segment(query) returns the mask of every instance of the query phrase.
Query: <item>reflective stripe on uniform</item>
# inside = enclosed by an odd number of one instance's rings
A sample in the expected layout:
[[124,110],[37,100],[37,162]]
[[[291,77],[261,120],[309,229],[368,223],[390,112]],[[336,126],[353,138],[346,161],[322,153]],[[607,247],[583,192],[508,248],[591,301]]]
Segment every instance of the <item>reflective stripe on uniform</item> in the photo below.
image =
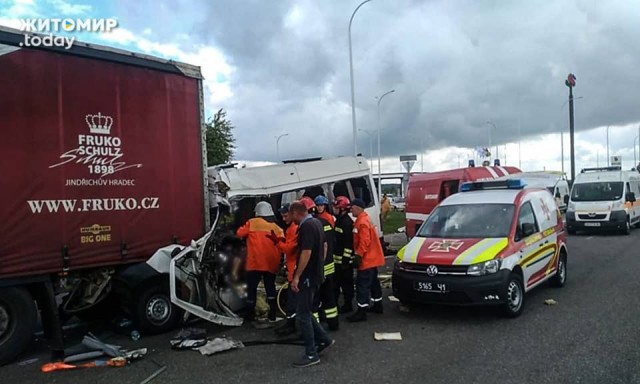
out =
[[325,225],[324,228],[325,233],[326,231],[330,231],[334,228],[330,225]]
[[344,256],[347,257],[347,255],[351,255],[353,252],[353,250],[348,248],[344,248]]
[[333,255],[334,263],[337,264],[341,264],[342,262],[342,256],[338,255],[333,254],[335,255]]
[[331,274],[335,273],[335,262],[331,262],[331,263],[325,265],[324,268],[324,276],[327,276]]
[[319,314],[318,312],[314,312],[313,315],[317,322],[318,321],[319,323],[320,319]]
[[337,307],[333,307],[333,308],[324,309],[325,316],[327,319],[336,318],[338,317],[338,309]]
[[427,238],[415,238],[398,253],[398,258],[402,261],[415,263],[417,259],[419,252]]
[[469,265],[493,259],[501,251],[508,246],[508,238],[491,238],[489,239],[485,239],[479,242],[465,251],[456,258],[453,263],[455,265]]
[[342,233],[344,232],[342,228],[338,227],[336,227],[335,230],[337,233]]

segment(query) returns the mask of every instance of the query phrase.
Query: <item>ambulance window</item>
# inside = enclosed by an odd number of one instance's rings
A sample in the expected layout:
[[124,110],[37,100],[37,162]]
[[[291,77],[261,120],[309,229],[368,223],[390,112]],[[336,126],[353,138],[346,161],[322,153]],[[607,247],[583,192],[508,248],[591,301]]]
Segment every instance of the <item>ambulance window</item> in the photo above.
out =
[[519,235],[524,224],[532,224],[535,229],[534,233],[539,231],[534,212],[532,206],[530,202],[527,202],[521,207],[518,219],[518,227],[517,232]]

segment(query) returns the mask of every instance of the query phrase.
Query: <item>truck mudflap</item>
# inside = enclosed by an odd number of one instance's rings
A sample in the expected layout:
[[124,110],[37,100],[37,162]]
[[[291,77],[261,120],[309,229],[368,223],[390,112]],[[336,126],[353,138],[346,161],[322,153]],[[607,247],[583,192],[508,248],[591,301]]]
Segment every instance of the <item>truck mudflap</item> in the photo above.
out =
[[216,249],[215,223],[211,231],[197,241],[192,241],[190,246],[185,247],[171,260],[169,268],[170,278],[170,291],[172,303],[189,313],[213,323],[228,326],[239,326],[243,324],[243,320],[231,308],[241,309],[244,305],[243,300],[242,287],[233,283],[230,279],[232,269],[228,268],[229,264],[233,262],[233,256]]

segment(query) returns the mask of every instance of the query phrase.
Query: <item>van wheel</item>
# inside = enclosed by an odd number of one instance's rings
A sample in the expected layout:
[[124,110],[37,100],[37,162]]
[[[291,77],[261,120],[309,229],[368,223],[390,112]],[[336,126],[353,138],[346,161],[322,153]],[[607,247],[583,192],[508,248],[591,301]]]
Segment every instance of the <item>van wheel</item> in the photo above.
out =
[[631,232],[631,227],[630,220],[627,216],[626,224],[625,222],[625,227],[622,232],[625,235],[629,235]]
[[11,287],[0,289],[0,366],[5,364],[13,360],[29,346],[36,322],[37,315],[34,300],[27,290],[23,288]]
[[525,294],[522,277],[516,273],[512,273],[510,276],[505,288],[505,293],[506,301],[503,307],[503,312],[506,317],[513,318],[518,317],[522,313],[524,306]]
[[566,282],[567,276],[567,259],[566,255],[563,251],[560,255],[560,258],[558,262],[558,268],[557,272],[550,280],[551,286],[560,288],[564,286]]
[[136,299],[133,305],[133,311],[135,318],[135,322],[141,331],[152,334],[163,333],[173,329],[180,321],[182,312],[178,307],[171,303],[168,287],[157,283],[155,284],[149,284],[136,293]]

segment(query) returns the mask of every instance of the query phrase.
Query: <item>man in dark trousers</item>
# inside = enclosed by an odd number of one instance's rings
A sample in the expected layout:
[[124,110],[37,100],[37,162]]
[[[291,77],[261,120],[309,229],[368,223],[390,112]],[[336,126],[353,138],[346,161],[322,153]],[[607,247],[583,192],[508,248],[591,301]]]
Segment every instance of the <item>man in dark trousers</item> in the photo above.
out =
[[335,290],[336,304],[339,300],[341,290],[344,297],[344,302],[338,311],[343,314],[353,311],[354,288],[353,269],[353,227],[354,223],[349,214],[351,203],[348,197],[342,196],[337,196],[334,202],[334,213],[337,217],[335,232],[336,244],[334,254],[335,270]]
[[290,213],[295,223],[299,225],[298,236],[298,242],[299,254],[291,287],[297,295],[296,319],[298,328],[302,335],[305,347],[305,354],[300,360],[293,363],[294,367],[307,367],[320,363],[319,354],[334,343],[312,314],[314,301],[314,295],[323,282],[324,276],[324,258],[326,251],[326,243],[322,224],[309,213],[307,208],[302,202],[293,202],[290,207]]

